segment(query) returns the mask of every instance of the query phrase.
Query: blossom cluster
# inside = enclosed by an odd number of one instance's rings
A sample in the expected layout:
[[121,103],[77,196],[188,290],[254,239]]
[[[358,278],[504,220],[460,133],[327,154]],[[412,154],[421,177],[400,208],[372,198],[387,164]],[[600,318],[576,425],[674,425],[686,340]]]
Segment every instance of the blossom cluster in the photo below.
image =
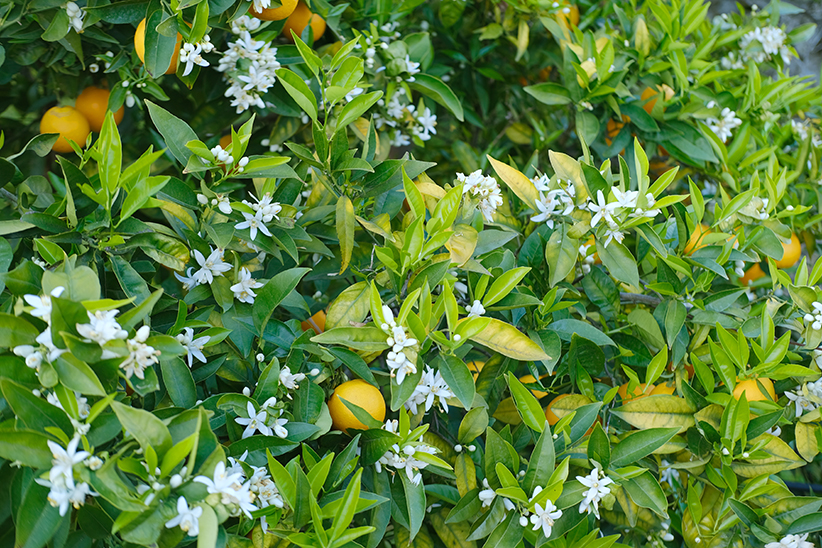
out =
[[503,201],[499,185],[493,177],[483,175],[481,170],[477,170],[466,176],[464,173],[457,173],[456,177],[459,182],[463,183],[462,191],[464,196],[468,195],[473,200],[477,201],[477,206],[486,222],[490,223],[493,222],[493,216],[497,208],[502,205]]
[[266,108],[262,97],[276,81],[275,71],[281,67],[277,59],[277,48],[270,46],[267,42],[256,40],[251,36],[251,32],[257,30],[262,22],[258,19],[244,15],[231,22],[231,31],[236,37],[235,41],[229,41],[226,50],[221,53],[221,58],[216,70],[224,73],[225,78],[229,85],[224,96],[231,98],[231,106],[235,107],[238,115],[251,107]]
[[416,364],[406,355],[406,349],[414,349],[419,345],[416,339],[409,337],[404,326],[398,324],[391,309],[387,305],[383,305],[382,310],[384,322],[380,325],[380,329],[388,335],[386,342],[391,349],[388,354],[386,362],[391,372],[391,376],[396,378],[397,384],[402,384],[406,376],[417,372]]
[[794,403],[795,407],[796,418],[802,417],[803,412],[811,412],[822,406],[822,378],[814,382],[808,382],[796,387],[793,391],[785,391],[785,396]]
[[[410,442],[403,445],[395,444],[375,463],[375,467],[378,473],[382,472],[383,467],[388,468],[393,468],[398,471],[404,471],[409,479],[413,484],[418,485],[422,480],[422,476],[420,471],[428,466],[427,462],[416,457],[416,455],[423,454],[435,455],[438,451],[436,448],[424,443],[421,436],[418,442]],[[382,429],[396,434],[398,429],[398,420],[389,420],[383,425]]]
[[65,449],[55,442],[48,440],[47,444],[53,455],[52,466],[48,473],[48,479],[36,477],[35,481],[39,484],[49,488],[48,500],[52,507],[58,507],[61,517],[66,514],[70,506],[78,508],[84,504],[88,496],[97,496],[87,482],[78,481],[75,477],[75,465],[84,463],[88,466],[100,467],[97,464],[100,459],[92,456],[90,452],[76,450],[80,441],[80,436],[75,436],[68,444]]
[[536,203],[538,213],[530,218],[533,222],[544,223],[550,228],[555,228],[555,217],[569,215],[574,211],[576,198],[576,190],[572,180],[564,181],[560,179],[553,185],[549,176],[543,174],[539,177],[533,177],[532,181],[538,192],[539,199]]
[[444,412],[448,412],[447,398],[455,398],[455,394],[450,388],[443,378],[439,371],[435,371],[427,365],[417,386],[409,399],[405,404],[405,407],[415,414],[418,412],[418,406],[424,406],[424,411],[428,412],[436,403]]
[[[725,106],[721,111],[718,118],[711,116],[706,119],[706,124],[717,136],[721,141],[726,142],[732,138],[734,129],[742,125],[742,120],[736,116],[736,112]],[[716,103],[710,100],[705,106],[710,109],[716,108]]]
[[195,65],[203,67],[210,66],[209,62],[202,57],[202,53],[211,53],[214,49],[214,45],[211,43],[209,35],[205,35],[198,43],[184,43],[179,51],[179,63],[186,64],[182,75],[187,76],[191,73]]
[[83,30],[83,24],[85,13],[75,2],[71,1],[66,3],[65,7],[69,20],[70,25],[77,33],[81,33]]
[[275,408],[276,402],[276,398],[272,397],[265,401],[261,406],[259,411],[256,410],[254,405],[251,401],[247,402],[247,417],[236,417],[235,422],[240,425],[245,427],[241,439],[245,439],[253,435],[257,432],[265,436],[271,436],[275,435],[280,438],[285,438],[289,435],[285,426],[289,421],[282,417],[283,409],[279,408]]
[[786,535],[778,542],[773,542],[766,544],[764,548],[814,548],[814,544],[808,540],[809,533],[799,535],[793,534]]
[[[415,75],[421,72],[420,63],[412,60],[408,54],[399,58],[394,57],[394,51],[388,47],[392,42],[401,38],[401,34],[397,30],[399,22],[390,22],[380,25],[376,21],[362,34],[365,45],[365,68],[375,74],[385,73],[386,77],[401,85],[389,87],[390,96],[380,99],[377,104],[378,109],[374,114],[374,123],[377,130],[386,129],[389,133],[392,146],[401,147],[410,145],[413,136],[424,142],[430,140],[432,135],[436,134],[437,116],[433,114],[429,108],[421,104],[417,107],[412,102],[409,89],[405,83],[415,82]],[[365,90],[357,86],[345,99],[350,101]],[[358,44],[358,49],[362,49],[362,45]]]

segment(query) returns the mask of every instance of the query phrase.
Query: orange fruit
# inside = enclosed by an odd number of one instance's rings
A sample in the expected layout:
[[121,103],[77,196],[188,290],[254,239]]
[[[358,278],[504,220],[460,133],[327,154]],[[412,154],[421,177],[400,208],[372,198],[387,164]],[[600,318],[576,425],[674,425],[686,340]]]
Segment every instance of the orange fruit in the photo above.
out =
[[[555,18],[560,25],[563,25],[569,28],[576,28],[580,20],[580,13],[578,7],[572,4],[565,4],[555,13]],[[569,12],[565,12],[566,8]]]
[[651,390],[649,395],[674,395],[676,388],[675,384],[670,384],[667,383],[656,386]]
[[283,35],[291,42],[295,42],[290,32],[293,30],[296,35],[301,37],[304,29],[310,24],[312,29],[313,35],[315,41],[320,39],[326,30],[326,21],[320,16],[312,12],[304,2],[299,2],[296,7],[286,21],[282,31]]
[[[587,396],[579,394],[562,394],[554,398],[545,409],[546,419],[550,426],[556,425],[562,418],[566,416],[572,411],[584,405],[593,403]],[[557,407],[558,402],[568,399],[562,407]],[[592,426],[585,434],[590,435],[593,430]],[[597,416],[597,423],[602,421]]]
[[229,133],[229,135],[225,135],[220,138],[219,145],[223,150],[227,150],[228,148],[232,143],[232,137]]
[[618,387],[618,393],[623,401],[628,401],[641,399],[650,395],[655,388],[655,385],[651,384],[651,390],[645,393],[646,383],[640,383],[633,391],[631,395],[628,394],[628,383],[626,382]]
[[[75,107],[87,120],[92,131],[100,133],[108,108],[108,104],[110,92],[104,89],[91,86],[84,89],[82,93],[76,99]],[[117,126],[122,121],[124,114],[124,107],[121,106],[114,114],[114,119]]]
[[[146,19],[144,18],[137,26],[134,37],[134,47],[140,61],[144,63],[145,45]],[[170,64],[165,74],[172,74],[176,72],[182,40],[182,35],[178,33],[177,38],[177,42]]]
[[675,91],[664,83],[655,87],[657,88],[655,89],[646,86],[641,95],[641,101],[644,102],[643,109],[650,115],[657,101],[657,95],[663,93],[666,101],[670,100],[675,95]]
[[312,316],[307,320],[301,322],[301,327],[303,331],[308,331],[306,330],[313,329],[318,335],[324,331],[326,322],[326,313],[324,310],[320,310]]
[[328,407],[332,420],[333,428],[346,432],[350,429],[368,430],[368,427],[358,420],[351,410],[343,403],[343,399],[350,403],[354,404],[366,411],[369,415],[379,422],[383,422],[386,411],[385,402],[379,389],[364,380],[356,379],[341,384],[337,387],[328,402]]
[[684,253],[689,255],[695,251],[707,245],[702,241],[705,235],[711,232],[710,227],[703,223],[696,226],[689,239],[684,251]]
[[762,391],[759,385],[760,383],[771,400],[775,401],[776,397],[773,383],[768,377],[761,377],[757,379],[738,380],[733,393],[734,398],[739,399],[744,392],[748,401],[769,401],[768,397]]
[[554,426],[561,418],[555,414],[552,408],[556,403],[565,398],[566,398],[572,394],[561,394],[552,400],[546,408],[545,410],[546,418],[550,426]]
[[298,0],[279,0],[281,4],[281,7],[264,9],[260,13],[254,9],[253,3],[248,13],[252,16],[265,21],[277,21],[288,18],[294,11],[297,6]]
[[801,244],[796,234],[792,233],[790,242],[788,244],[782,243],[783,249],[783,257],[776,262],[776,266],[781,269],[785,269],[793,267],[799,260],[801,256]]
[[68,141],[73,141],[83,148],[90,131],[89,122],[76,108],[67,106],[59,107],[50,108],[44,115],[40,122],[40,134],[57,133],[61,135],[51,148],[56,152],[67,153],[74,151]]
[[757,280],[767,275],[765,273],[761,268],[760,263],[756,263],[749,268],[739,280],[740,284],[744,286],[750,285]]
[[550,77],[552,70],[553,66],[548,66],[544,68],[538,73],[538,77],[539,81],[543,82],[547,81]]
[[[524,384],[528,384],[537,383],[536,378],[530,374],[526,374],[518,379]],[[540,399],[548,395],[548,392],[543,391],[538,389],[531,389],[532,394],[538,399]]]
[[523,86],[528,86],[529,84],[528,80],[523,76],[521,76],[518,78],[518,82]]

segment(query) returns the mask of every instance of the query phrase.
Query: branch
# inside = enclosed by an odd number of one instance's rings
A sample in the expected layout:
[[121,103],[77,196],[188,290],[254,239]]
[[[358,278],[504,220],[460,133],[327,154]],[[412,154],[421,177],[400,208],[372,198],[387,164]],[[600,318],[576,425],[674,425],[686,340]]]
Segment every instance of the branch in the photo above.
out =
[[620,298],[621,302],[635,303],[640,304],[646,304],[652,306],[658,306],[662,301],[658,298],[653,296],[633,293],[620,292]]

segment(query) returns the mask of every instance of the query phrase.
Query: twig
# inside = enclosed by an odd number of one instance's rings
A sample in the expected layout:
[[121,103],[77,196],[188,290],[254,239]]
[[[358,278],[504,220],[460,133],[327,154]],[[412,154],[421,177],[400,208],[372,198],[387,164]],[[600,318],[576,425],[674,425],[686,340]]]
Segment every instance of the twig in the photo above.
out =
[[656,306],[660,304],[661,300],[658,298],[653,296],[640,294],[630,293],[624,292],[620,292],[620,300],[624,302],[642,304],[648,304],[646,305]]

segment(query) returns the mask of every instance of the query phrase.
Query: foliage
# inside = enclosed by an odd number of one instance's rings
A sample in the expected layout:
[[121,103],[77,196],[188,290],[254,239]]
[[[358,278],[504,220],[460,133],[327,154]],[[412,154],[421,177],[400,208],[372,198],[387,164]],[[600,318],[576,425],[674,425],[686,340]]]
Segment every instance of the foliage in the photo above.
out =
[[[819,477],[822,340],[822,264],[818,256],[819,87],[787,72],[792,47],[813,29],[781,30],[778,16],[795,8],[777,2],[760,11],[708,18],[708,4],[697,0],[569,5],[551,2],[311,2],[334,36],[280,36],[285,21],[262,22],[246,15],[251,3],[222,0],[59,3],[0,3],[0,65],[5,127],[0,175],[0,469],[4,544],[29,548],[79,546],[446,546],[797,546],[819,541],[821,500],[802,485]],[[111,91],[103,128],[62,156],[50,151],[59,136],[31,128],[48,106],[104,81]],[[365,429],[336,430],[329,400],[342,383],[359,378],[381,394],[338,399]],[[147,19],[142,61],[133,48],[134,28]],[[113,111],[130,107],[121,125]]]

